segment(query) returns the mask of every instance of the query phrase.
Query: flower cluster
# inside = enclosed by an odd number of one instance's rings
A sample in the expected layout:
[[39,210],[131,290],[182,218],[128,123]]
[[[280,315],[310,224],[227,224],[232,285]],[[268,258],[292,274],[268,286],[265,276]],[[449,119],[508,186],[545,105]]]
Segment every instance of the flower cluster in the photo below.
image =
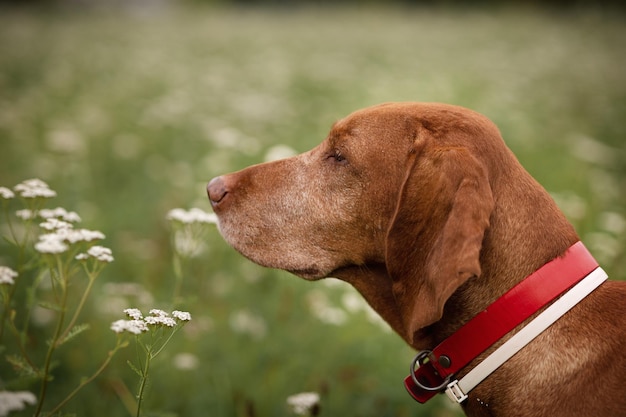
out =
[[318,393],[312,392],[304,392],[287,397],[287,403],[291,408],[294,413],[298,415],[317,415],[316,411],[319,407],[320,397]]
[[[75,229],[73,224],[81,221],[80,216],[75,212],[59,207],[51,209],[32,210],[32,207],[16,211],[16,216],[21,219],[27,221],[38,217],[44,220],[39,226],[47,232],[40,235],[34,246],[37,251],[44,254],[57,254],[66,252],[72,244],[79,242],[89,242],[104,239],[105,235],[98,231],[83,229]],[[56,192],[50,189],[46,183],[38,179],[32,179],[21,182],[13,188],[22,198],[30,199],[39,197],[46,198],[56,197]],[[84,256],[91,256],[106,263],[113,260],[109,249],[98,247]],[[15,193],[6,187],[0,187],[0,196],[5,199],[15,198]]]
[[191,316],[189,312],[175,310],[171,314],[159,309],[151,309],[148,316],[144,317],[141,311],[135,308],[128,308],[123,311],[131,320],[120,319],[112,323],[111,328],[115,333],[129,332],[137,335],[150,330],[151,326],[155,326],[174,327],[181,322],[186,322],[191,320]]
[[143,320],[125,320],[121,319],[116,321],[112,323],[110,328],[116,333],[128,332],[137,335],[149,330],[146,324]]
[[149,325],[163,325],[169,327],[173,327],[176,325],[176,321],[174,318],[170,317],[168,313],[162,310],[158,309],[151,309],[149,313],[151,315],[144,318],[144,321]]
[[15,283],[14,280],[18,275],[18,273],[10,268],[5,266],[0,266],[0,285],[5,284],[12,285]]
[[68,250],[69,246],[63,242],[62,238],[55,234],[47,234],[39,236],[40,241],[35,244],[35,248],[39,253],[55,254],[62,253]]
[[15,193],[22,197],[28,199],[41,197],[42,198],[49,198],[56,197],[57,193],[49,187],[46,183],[39,179],[34,178],[29,180],[23,181],[12,188],[15,192],[6,187],[0,187],[0,195],[3,199],[8,200],[15,198]]
[[28,391],[0,391],[0,417],[9,415],[13,411],[19,411],[24,409],[26,405],[34,405],[37,400],[34,394]]
[[86,260],[91,257],[98,261],[110,263],[114,260],[111,249],[97,245],[88,249],[87,253],[82,253],[77,255],[76,258],[78,260]]
[[0,197],[2,197],[4,199],[11,199],[15,197],[15,195],[12,190],[9,189],[5,187],[0,187]]
[[[26,198],[35,198],[39,197],[44,198],[52,198],[56,196],[56,192],[50,189],[47,183],[38,179],[30,179],[22,182],[14,187],[14,189],[21,197]],[[7,193],[4,191],[3,196]]]
[[140,310],[136,308],[128,308],[124,310],[124,313],[132,319],[137,320],[142,320],[143,318],[143,316]]
[[186,224],[196,223],[200,223],[217,224],[217,218],[216,214],[204,212],[203,210],[197,208],[193,208],[188,211],[180,208],[176,208],[168,212],[166,219],[180,222]]
[[[28,209],[24,209],[16,211],[16,216],[23,220],[28,220],[36,218],[34,217],[39,217],[46,220],[51,219],[62,220],[66,222],[76,223],[81,221],[80,217],[77,213],[72,211],[68,211],[62,207],[58,207],[54,209],[43,209],[36,211]],[[0,191],[2,188],[0,186]]]
[[56,218],[49,218],[44,222],[39,224],[39,226],[46,230],[51,231],[65,229],[70,229],[73,227],[72,224]]
[[172,243],[176,254],[186,258],[193,258],[198,256],[204,252],[207,248],[205,241],[203,237],[207,230],[203,225],[210,224],[217,224],[218,220],[216,215],[212,213],[208,213],[198,208],[193,208],[188,211],[180,208],[176,208],[168,212],[166,218],[172,222],[174,227]]
[[191,316],[189,312],[175,310],[175,311],[172,312],[172,316],[177,319],[181,321],[189,321],[191,320]]
[[[49,209],[42,208],[46,200],[57,195],[44,181],[32,179],[19,184],[12,188],[0,187],[0,202],[8,223],[6,228],[2,227],[2,232],[7,231],[9,235],[2,238],[19,249],[17,260],[19,275],[26,270],[26,275],[39,277],[34,280],[16,281],[17,272],[6,266],[0,266],[0,307],[2,307],[0,323],[0,339],[8,327],[16,336],[17,346],[8,346],[13,350],[20,351],[20,355],[8,355],[18,374],[18,381],[24,375],[36,375],[41,382],[39,399],[27,391],[13,392],[0,390],[0,417],[22,409],[29,404],[38,404],[34,416],[40,416],[43,404],[49,402],[46,397],[48,383],[53,380],[51,363],[58,361],[54,355],[60,347],[87,329],[89,324],[77,324],[95,281],[105,263],[113,261],[111,250],[94,244],[105,237],[102,232],[73,227],[82,220],[78,214],[60,207]],[[48,342],[47,353],[41,364],[36,364],[35,357],[23,340],[32,337],[28,330],[29,317],[38,324],[45,324],[56,318],[56,332]],[[115,346],[98,370],[89,377],[83,379],[78,386],[46,414],[55,415],[82,388],[103,372],[116,351],[126,346],[125,340],[118,338]],[[76,265],[74,258],[81,260],[94,260],[88,264],[82,263],[89,280],[75,306],[71,304],[75,299],[69,290]],[[39,302],[37,294],[42,285],[44,268],[46,268],[54,290],[54,299]],[[22,207],[14,214],[25,223],[14,228],[9,211],[11,203],[6,201],[17,197]],[[36,252],[33,261],[24,264],[25,250],[33,245]],[[146,324],[142,321],[134,326],[124,323],[125,329],[141,333]],[[66,253],[65,256],[47,257],[42,255]],[[42,267],[41,273],[31,272],[33,267]],[[19,320],[13,320],[18,314],[26,317]],[[73,312],[71,316],[54,312]],[[45,302],[49,307],[39,309]],[[28,301],[21,301],[25,294]],[[15,325],[18,321],[26,324]],[[75,256],[80,251],[86,252]]]
[[98,231],[83,229],[74,229],[71,224],[63,221],[49,219],[40,225],[44,229],[54,231],[50,233],[43,234],[39,236],[39,242],[35,243],[35,248],[38,252],[51,254],[62,253],[69,249],[68,244],[73,244],[79,242],[91,242],[96,240],[100,240],[105,238],[104,234]]
[[65,209],[61,207],[58,207],[54,209],[42,209],[37,212],[38,216],[45,219],[56,218],[61,219],[67,222],[71,222],[74,223],[82,221],[80,217],[76,212],[70,211],[69,212]]

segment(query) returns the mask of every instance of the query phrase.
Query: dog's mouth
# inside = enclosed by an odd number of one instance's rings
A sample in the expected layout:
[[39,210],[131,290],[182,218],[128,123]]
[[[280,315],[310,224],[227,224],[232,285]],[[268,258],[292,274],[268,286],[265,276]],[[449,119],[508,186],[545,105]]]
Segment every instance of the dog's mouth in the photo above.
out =
[[229,239],[222,233],[228,243],[239,253],[249,260],[259,265],[264,267],[283,270],[306,280],[318,280],[327,277],[328,271],[319,266],[312,264],[290,261],[287,256],[274,254],[270,256],[266,253],[256,251],[252,249],[253,245],[241,245]]
[[307,280],[317,280],[325,277],[326,275],[317,268],[309,267],[310,268],[294,269],[285,269],[290,273]]

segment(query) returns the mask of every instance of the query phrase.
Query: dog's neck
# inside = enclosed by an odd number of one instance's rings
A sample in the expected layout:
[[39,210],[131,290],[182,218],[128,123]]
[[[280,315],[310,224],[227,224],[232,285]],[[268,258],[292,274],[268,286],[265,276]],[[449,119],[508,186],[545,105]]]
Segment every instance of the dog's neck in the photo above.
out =
[[[336,276],[352,284],[370,304],[405,341],[417,350],[429,349],[435,346],[454,332],[503,294],[541,266],[560,255],[579,239],[575,231],[546,191],[535,183],[528,173],[526,185],[534,202],[526,212],[512,201],[498,201],[483,240],[480,262],[481,266],[481,275],[470,279],[461,286],[457,290],[447,301],[441,319],[415,333],[410,341],[404,328],[406,321],[401,315],[392,290],[392,281],[384,264],[376,264],[365,267],[352,267],[339,271]],[[536,228],[535,224],[543,224],[542,228]],[[536,218],[542,218],[542,222],[538,223]],[[497,246],[494,242],[500,242]]]
[[[550,229],[534,230],[520,230],[515,239],[511,240],[509,245],[492,246],[491,241],[503,241],[494,237],[498,220],[494,219],[494,227],[489,230],[485,236],[482,254],[488,253],[492,256],[481,258],[482,274],[467,281],[447,300],[442,318],[435,323],[420,330],[411,343],[416,349],[432,348],[456,331],[467,322],[526,277],[546,263],[562,254],[579,239],[572,227],[559,212],[549,223],[554,229],[552,234]],[[531,260],[535,263],[520,263],[520,260]]]

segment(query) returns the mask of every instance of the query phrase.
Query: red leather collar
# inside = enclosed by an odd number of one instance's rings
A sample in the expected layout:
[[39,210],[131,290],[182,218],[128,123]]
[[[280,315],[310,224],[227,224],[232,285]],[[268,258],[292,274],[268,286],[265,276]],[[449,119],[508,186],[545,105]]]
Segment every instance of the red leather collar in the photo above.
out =
[[539,310],[554,300],[598,267],[597,262],[581,242],[577,242],[561,256],[552,260],[530,275],[502,296],[431,351],[422,351],[423,355],[419,362],[419,368],[415,370],[415,376],[420,384],[426,387],[441,387],[441,389],[427,390],[417,385],[410,374],[404,381],[405,386],[411,396],[420,403],[424,403],[444,389],[447,380],[492,345]]

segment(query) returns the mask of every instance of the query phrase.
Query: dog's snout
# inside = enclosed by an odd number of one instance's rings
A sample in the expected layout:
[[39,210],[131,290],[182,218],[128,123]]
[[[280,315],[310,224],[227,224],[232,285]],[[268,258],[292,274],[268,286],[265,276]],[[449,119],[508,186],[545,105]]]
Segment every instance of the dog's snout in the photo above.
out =
[[219,204],[225,197],[228,193],[225,183],[222,177],[216,177],[209,182],[207,186],[207,194],[210,201],[213,206]]

